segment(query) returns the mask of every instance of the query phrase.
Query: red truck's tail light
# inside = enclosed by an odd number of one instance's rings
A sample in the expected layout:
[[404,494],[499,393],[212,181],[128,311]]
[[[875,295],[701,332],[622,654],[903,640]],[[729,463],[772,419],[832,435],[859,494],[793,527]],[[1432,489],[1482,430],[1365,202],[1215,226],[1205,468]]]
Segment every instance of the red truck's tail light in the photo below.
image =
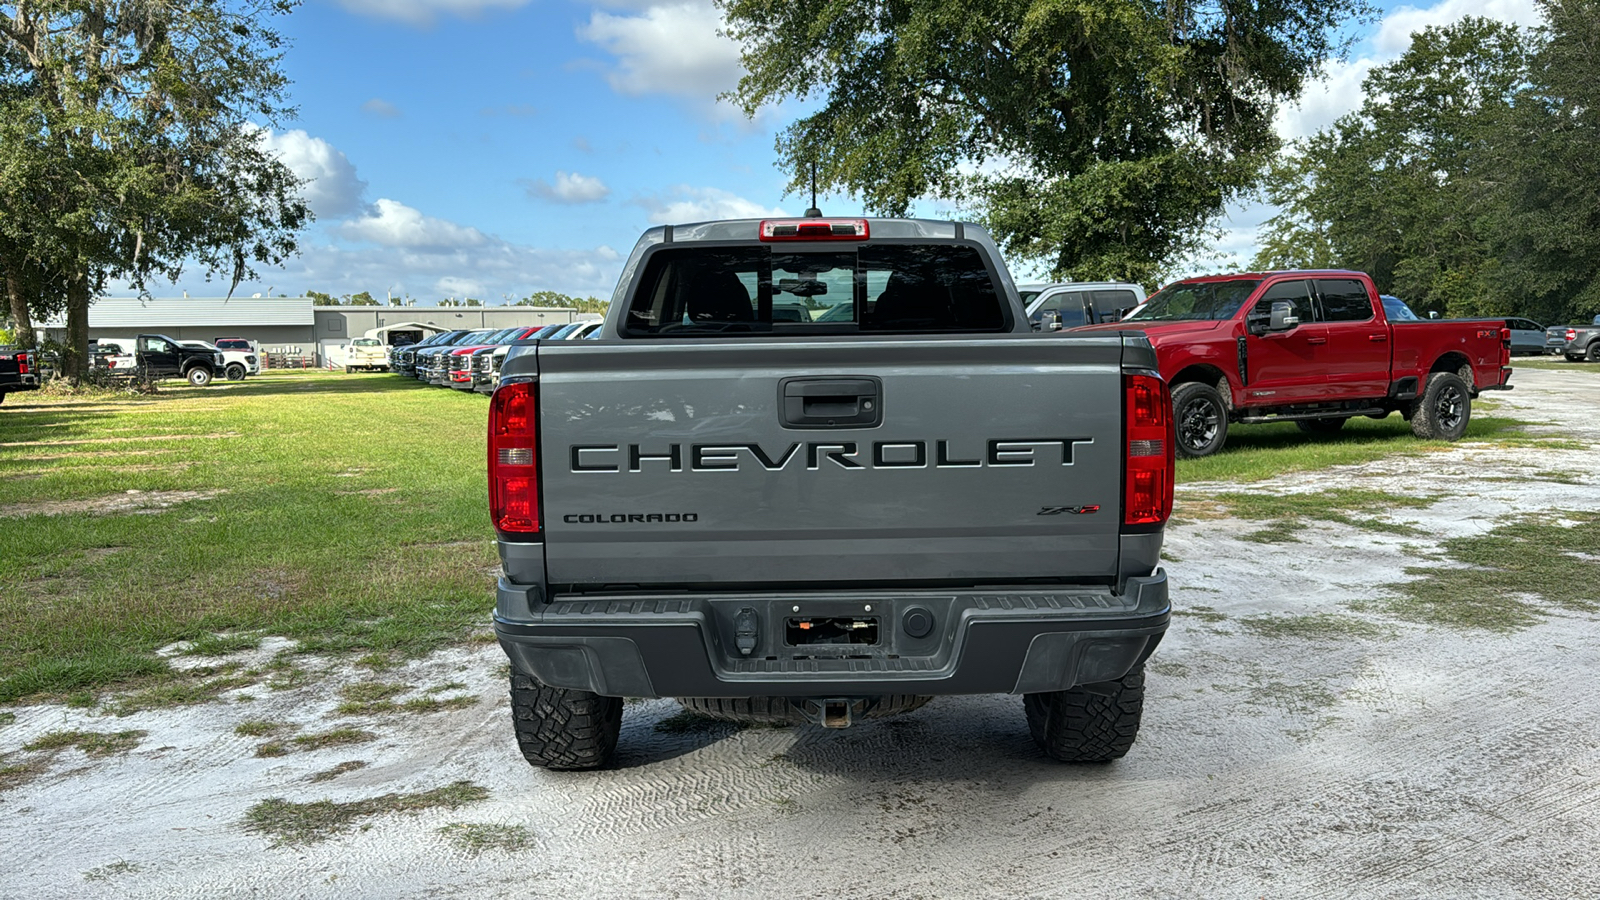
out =
[[1163,379],[1150,375],[1124,375],[1126,445],[1124,516],[1124,525],[1148,525],[1165,523],[1172,509],[1175,468],[1175,437],[1170,393]]
[[489,416],[488,451],[488,474],[491,516],[496,529],[505,532],[535,534],[541,532],[536,426],[536,401],[533,383],[521,382],[501,386],[493,395]]
[[867,219],[845,219],[804,218],[800,219],[764,220],[760,223],[759,239],[764,242],[787,241],[835,240],[861,241],[869,239],[869,227]]

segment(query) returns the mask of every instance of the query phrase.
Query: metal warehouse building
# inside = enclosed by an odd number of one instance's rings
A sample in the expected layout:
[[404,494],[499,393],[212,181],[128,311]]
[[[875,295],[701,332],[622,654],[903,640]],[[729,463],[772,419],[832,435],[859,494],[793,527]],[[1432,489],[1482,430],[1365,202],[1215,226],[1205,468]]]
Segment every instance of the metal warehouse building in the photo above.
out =
[[[265,352],[314,357],[319,366],[343,359],[340,350],[355,338],[370,336],[384,338],[392,331],[414,338],[445,330],[499,328],[573,322],[577,316],[573,309],[514,306],[459,307],[390,306],[315,306],[309,298],[103,298],[94,302],[89,309],[89,335],[91,339],[130,339],[138,333],[161,333],[180,340],[213,340],[224,337],[249,339]],[[65,340],[65,319],[57,318],[43,324],[47,337]]]

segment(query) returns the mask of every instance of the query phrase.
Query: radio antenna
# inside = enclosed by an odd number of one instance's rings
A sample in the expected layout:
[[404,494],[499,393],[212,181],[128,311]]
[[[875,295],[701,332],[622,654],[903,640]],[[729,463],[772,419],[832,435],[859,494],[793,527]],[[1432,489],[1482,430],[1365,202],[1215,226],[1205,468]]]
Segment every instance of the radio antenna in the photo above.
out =
[[811,180],[811,206],[805,211],[805,217],[814,218],[818,218],[823,215],[817,205],[816,168],[816,164],[813,160],[811,164],[810,182]]

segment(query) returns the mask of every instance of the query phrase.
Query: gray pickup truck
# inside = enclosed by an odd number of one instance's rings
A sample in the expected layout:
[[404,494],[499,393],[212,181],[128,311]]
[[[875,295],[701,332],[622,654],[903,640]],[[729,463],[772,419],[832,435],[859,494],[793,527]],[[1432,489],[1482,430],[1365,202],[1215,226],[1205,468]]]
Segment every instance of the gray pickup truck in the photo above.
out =
[[1172,497],[1174,448],[1169,394],[1142,334],[1036,335],[990,235],[974,225],[919,220],[809,218],[712,222],[648,230],[629,256],[600,339],[513,346],[490,404],[488,458],[490,505],[502,566],[494,623],[510,662],[513,720],[520,749],[533,766],[579,770],[607,765],[616,749],[625,697],[672,697],[709,716],[847,727],[852,721],[913,709],[937,694],[1017,694],[1041,751],[1063,761],[1106,761],[1124,756],[1135,739],[1143,705],[1143,665],[1167,629],[1171,610],[1159,555]]
[[1600,316],[1595,316],[1592,324],[1588,326],[1578,325],[1565,329],[1561,350],[1568,361],[1581,361],[1600,362]]

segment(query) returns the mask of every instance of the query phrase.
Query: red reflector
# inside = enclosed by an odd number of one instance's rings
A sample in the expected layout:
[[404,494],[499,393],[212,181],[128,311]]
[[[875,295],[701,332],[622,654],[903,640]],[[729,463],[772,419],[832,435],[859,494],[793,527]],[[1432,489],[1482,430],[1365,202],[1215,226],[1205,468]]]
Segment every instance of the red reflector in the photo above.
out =
[[537,533],[541,531],[534,384],[525,382],[502,385],[491,399],[488,427],[488,463],[491,518],[496,528],[504,532]]
[[763,220],[760,224],[759,237],[762,242],[829,240],[867,240],[869,236],[869,225],[867,219],[847,219],[803,218],[801,219]]
[[1170,393],[1165,382],[1158,377],[1149,375],[1124,375],[1126,439],[1124,525],[1147,525],[1164,523],[1171,513],[1175,475],[1174,438]]

